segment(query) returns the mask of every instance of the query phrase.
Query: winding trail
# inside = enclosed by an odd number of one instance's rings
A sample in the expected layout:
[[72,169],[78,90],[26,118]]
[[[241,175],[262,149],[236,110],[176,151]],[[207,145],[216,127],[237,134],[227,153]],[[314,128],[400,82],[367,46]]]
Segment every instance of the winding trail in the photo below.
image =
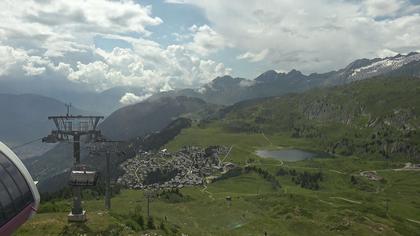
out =
[[139,177],[137,173],[139,169],[141,166],[138,166],[135,172],[135,175],[137,179],[137,182],[140,183],[142,182]]
[[206,193],[208,194],[210,199],[215,200],[215,199],[212,194],[212,193],[207,190],[207,185],[204,185],[203,189],[200,190],[201,192]]

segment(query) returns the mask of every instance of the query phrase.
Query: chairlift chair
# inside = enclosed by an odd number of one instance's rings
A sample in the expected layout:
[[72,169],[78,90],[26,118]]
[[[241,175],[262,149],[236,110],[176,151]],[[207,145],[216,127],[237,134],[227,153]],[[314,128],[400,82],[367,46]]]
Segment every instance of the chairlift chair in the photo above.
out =
[[86,166],[84,165],[80,165],[78,166],[77,166],[71,171],[69,180],[69,184],[70,186],[74,186],[87,187],[96,186],[99,177],[99,173],[95,170],[90,169]]

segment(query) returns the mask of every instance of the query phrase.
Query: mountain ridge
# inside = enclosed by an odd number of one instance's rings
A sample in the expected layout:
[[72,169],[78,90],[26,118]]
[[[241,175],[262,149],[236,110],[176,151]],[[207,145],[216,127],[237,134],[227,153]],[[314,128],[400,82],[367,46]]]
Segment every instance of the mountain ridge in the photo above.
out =
[[151,97],[170,96],[188,96],[200,98],[210,103],[222,105],[231,105],[240,101],[262,97],[280,96],[289,93],[302,92],[312,88],[321,87],[326,87],[347,84],[354,81],[367,79],[379,76],[385,77],[399,75],[405,75],[415,77],[420,77],[420,54],[416,52],[412,52],[406,55],[398,55],[391,57],[368,59],[359,59],[352,62],[345,67],[336,71],[332,71],[324,73],[314,73],[306,75],[299,71],[294,69],[286,73],[282,72],[279,73],[274,70],[269,70],[251,80],[242,78],[235,78],[228,75],[218,77],[206,84],[196,89],[185,89],[156,94]]
[[171,121],[181,116],[195,117],[197,116],[206,115],[208,109],[210,110],[217,109],[217,107],[198,98],[183,96],[179,96],[177,97],[161,97],[148,100],[121,108],[113,113],[104,120],[99,126],[104,135],[112,139],[122,140],[126,140],[145,135],[148,133],[159,131],[163,128],[170,124]]

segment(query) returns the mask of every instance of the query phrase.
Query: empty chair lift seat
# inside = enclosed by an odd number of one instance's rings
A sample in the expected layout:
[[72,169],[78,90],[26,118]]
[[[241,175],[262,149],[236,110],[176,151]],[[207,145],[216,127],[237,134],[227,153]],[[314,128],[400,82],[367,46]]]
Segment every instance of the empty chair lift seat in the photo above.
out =
[[98,174],[96,171],[78,170],[73,170],[70,175],[69,184],[69,185],[74,186],[95,186],[97,182],[98,178]]

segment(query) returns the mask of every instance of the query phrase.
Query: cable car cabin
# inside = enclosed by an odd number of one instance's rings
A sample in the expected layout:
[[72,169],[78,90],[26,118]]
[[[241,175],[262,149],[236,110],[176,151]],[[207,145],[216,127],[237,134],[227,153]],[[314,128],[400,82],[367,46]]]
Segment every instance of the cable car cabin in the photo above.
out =
[[40,196],[36,186],[30,174],[21,161],[7,146],[0,142],[0,235],[10,235],[31,217],[35,213],[38,208],[40,200]]

